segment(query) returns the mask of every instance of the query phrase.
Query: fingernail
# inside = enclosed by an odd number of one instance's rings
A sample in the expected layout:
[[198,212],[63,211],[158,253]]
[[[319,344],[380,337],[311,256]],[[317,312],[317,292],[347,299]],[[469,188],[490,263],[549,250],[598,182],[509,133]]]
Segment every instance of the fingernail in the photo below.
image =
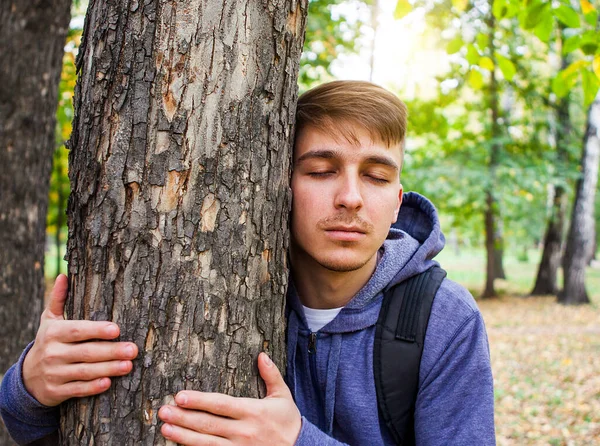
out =
[[134,355],[134,347],[130,345],[126,347],[125,348],[125,355],[129,357],[133,357]]
[[264,360],[266,365],[270,367],[274,364],[273,363],[269,356],[265,352],[264,356]]
[[172,426],[169,424],[164,424],[162,428],[163,435],[167,436],[171,436],[173,431]]
[[177,404],[186,405],[188,402],[188,398],[187,394],[183,393],[179,393],[178,395],[177,393],[176,400]]
[[164,418],[169,418],[172,414],[172,413],[171,409],[166,406],[162,409],[161,414]]
[[110,325],[109,325],[105,328],[105,332],[110,336],[116,336],[118,333],[118,328],[116,325],[112,324]]
[[125,371],[129,370],[131,362],[129,361],[121,361],[119,365],[119,367],[121,371]]

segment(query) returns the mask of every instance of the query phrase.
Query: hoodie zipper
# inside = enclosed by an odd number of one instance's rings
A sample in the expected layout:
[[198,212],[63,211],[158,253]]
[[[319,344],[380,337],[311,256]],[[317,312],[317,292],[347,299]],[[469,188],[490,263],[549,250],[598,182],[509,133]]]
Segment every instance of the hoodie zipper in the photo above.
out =
[[316,362],[317,360],[316,356],[317,350],[317,333],[311,332],[309,336],[308,349],[310,370],[313,384],[317,395],[318,404],[319,406],[318,411],[320,415],[318,421],[318,426],[321,431],[324,427],[324,413],[322,397],[319,383],[317,375],[317,366]]

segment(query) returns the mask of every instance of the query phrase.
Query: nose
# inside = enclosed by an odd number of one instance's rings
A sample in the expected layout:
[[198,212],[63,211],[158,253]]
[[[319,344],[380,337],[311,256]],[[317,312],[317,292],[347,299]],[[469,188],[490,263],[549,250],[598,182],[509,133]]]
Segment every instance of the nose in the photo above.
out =
[[360,183],[358,178],[352,175],[345,175],[340,178],[341,180],[335,198],[335,208],[344,208],[348,210],[357,210],[363,207],[363,196],[360,187]]

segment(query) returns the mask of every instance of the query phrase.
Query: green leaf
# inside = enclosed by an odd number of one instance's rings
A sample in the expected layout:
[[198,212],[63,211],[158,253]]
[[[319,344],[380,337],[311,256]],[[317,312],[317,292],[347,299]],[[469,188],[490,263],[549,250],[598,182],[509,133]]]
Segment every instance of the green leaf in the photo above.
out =
[[553,10],[554,13],[560,22],[570,28],[577,28],[581,25],[579,17],[576,11],[572,8],[564,4],[560,4],[558,7]]
[[553,78],[552,83],[552,90],[555,95],[560,98],[564,98],[569,92],[569,88],[568,88],[564,78],[560,73]]
[[394,13],[394,19],[398,20],[403,18],[411,12],[412,12],[413,8],[413,7],[408,0],[398,0]]
[[507,1],[505,0],[495,0],[493,3],[493,7],[492,11],[495,18],[500,20],[500,19],[504,18],[508,14],[508,10]]
[[512,61],[509,59],[496,52],[495,55],[498,65],[503,74],[504,78],[508,81],[512,81],[516,73],[516,68]]
[[470,65],[474,65],[478,64],[480,58],[480,54],[479,53],[473,44],[469,44],[467,47],[467,53],[466,58]]
[[448,43],[446,51],[448,55],[453,54],[454,54],[460,51],[461,48],[463,47],[464,43],[461,37],[456,37]]
[[588,70],[582,70],[581,73],[582,79],[582,83],[584,95],[584,103],[587,108],[594,100],[598,92],[600,85],[600,81],[595,74]]
[[593,70],[597,77],[600,79],[600,55],[597,55],[594,59],[592,64]]
[[559,98],[565,97],[575,85],[579,76],[580,71],[584,71],[587,64],[586,61],[581,60],[572,63],[566,68],[558,73],[552,82],[552,90]]
[[554,19],[549,9],[545,9],[542,13],[542,17],[539,23],[535,26],[534,33],[542,42],[549,42],[552,32],[554,28]]
[[480,67],[489,71],[493,71],[494,69],[494,64],[491,58],[487,57],[481,57],[479,64]]
[[475,69],[471,69],[468,76],[468,82],[472,89],[479,90],[483,88],[484,82],[483,76],[481,72]]
[[598,11],[594,10],[591,11],[591,12],[584,14],[584,19],[588,24],[595,27],[598,21],[598,15],[599,15]]
[[476,37],[476,44],[479,49],[486,49],[489,45],[489,37],[490,36],[485,33],[479,33]]
[[525,29],[534,29],[543,18],[544,11],[549,9],[550,5],[547,3],[536,3],[531,4],[528,8],[526,14],[525,21],[524,25]]
[[594,55],[598,48],[598,34],[594,31],[589,31],[585,32],[581,38],[580,49],[587,55]]
[[581,36],[577,35],[574,35],[565,40],[563,46],[562,50],[562,54],[567,54],[572,52],[579,48],[581,43]]

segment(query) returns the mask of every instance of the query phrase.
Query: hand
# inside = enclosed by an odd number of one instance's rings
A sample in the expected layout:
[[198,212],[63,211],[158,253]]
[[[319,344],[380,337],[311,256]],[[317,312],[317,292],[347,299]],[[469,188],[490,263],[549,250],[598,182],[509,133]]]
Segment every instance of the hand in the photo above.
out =
[[25,387],[33,397],[46,406],[55,406],[72,397],[80,397],[98,394],[108,389],[111,382],[108,376],[123,376],[132,370],[132,360],[137,356],[138,350],[136,344],[129,342],[108,342],[119,336],[119,327],[112,322],[78,321],[65,320],[63,316],[65,302],[67,294],[67,276],[59,275],[56,280],[48,306],[42,314],[35,342],[25,357],[23,364],[23,380]]
[[280,445],[294,445],[301,428],[301,417],[289,390],[277,368],[265,353],[260,353],[258,362],[259,372],[267,387],[267,396],[263,399],[237,398],[217,393],[208,393],[193,391],[181,391],[175,397],[176,406],[162,406],[157,415],[165,422],[160,431],[167,439],[187,446],[206,445],[255,445],[259,444]]

